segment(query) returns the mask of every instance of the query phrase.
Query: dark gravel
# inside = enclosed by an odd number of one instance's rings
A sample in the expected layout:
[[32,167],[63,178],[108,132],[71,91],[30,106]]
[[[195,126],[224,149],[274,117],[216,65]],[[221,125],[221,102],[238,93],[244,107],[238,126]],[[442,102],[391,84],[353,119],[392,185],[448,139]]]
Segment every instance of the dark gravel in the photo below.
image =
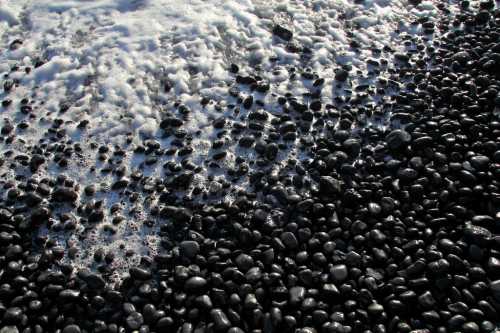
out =
[[[187,106],[178,105],[178,113],[165,114],[159,129],[175,138],[167,150],[153,140],[146,140],[132,152],[104,145],[92,147],[99,161],[134,153],[146,155],[145,166],[157,164],[163,154],[176,154],[184,160],[163,165],[167,176],[155,182],[140,172],[130,172],[123,168],[100,169],[116,177],[109,190],[134,204],[142,194],[151,199],[145,209],[150,224],[160,223],[161,250],[155,256],[143,256],[120,283],[113,284],[110,278],[116,253],[100,251],[94,253],[92,270],[79,269],[61,258],[74,257],[82,250],[68,245],[67,253],[51,239],[36,236],[39,228],[71,233],[79,223],[88,228],[114,214],[106,233],[125,220],[119,205],[105,211],[94,184],[84,187],[66,176],[42,179],[32,176],[47,163],[56,163],[64,169],[81,147],[64,141],[63,124],[55,122],[48,133],[59,145],[32,146],[28,155],[15,155],[4,150],[0,163],[20,169],[15,181],[1,181],[0,216],[0,333],[17,332],[230,332],[301,332],[305,333],[396,332],[495,332],[500,314],[500,13],[494,1],[481,1],[478,10],[469,10],[468,1],[462,1],[458,15],[444,15],[440,23],[422,18],[423,35],[440,31],[429,45],[414,39],[415,51],[393,53],[391,58],[398,66],[393,78],[403,87],[391,98],[388,129],[361,126],[359,115],[374,113],[361,99],[326,101],[320,98],[325,79],[304,69],[292,73],[312,82],[309,96],[277,96],[283,114],[276,116],[259,107],[258,93],[266,94],[271,86],[256,74],[238,75],[245,64],[227,64],[235,82],[229,93],[248,114],[244,124],[217,118],[211,125],[223,133],[214,146],[206,167],[221,168],[218,162],[228,158],[225,139],[254,152],[255,161],[237,157],[237,168],[220,170],[227,176],[227,183],[218,183],[223,191],[232,189],[231,179],[248,178],[252,187],[238,192],[233,202],[211,202],[183,197],[177,193],[198,192],[194,179],[201,166],[188,159],[193,152],[183,119],[191,112]],[[289,42],[289,52],[296,52],[293,32],[282,25],[271,27],[277,43]],[[335,70],[334,85],[346,86],[357,74],[344,67]],[[1,127],[2,143],[17,142],[16,124],[6,123]],[[309,154],[307,158],[281,158],[290,146]],[[6,78],[2,83],[5,94],[13,89],[14,82]],[[25,102],[19,112],[30,115],[31,107]],[[22,40],[11,42],[10,49],[22,48]],[[390,82],[381,78],[380,92]],[[1,107],[10,107],[9,99],[4,99]],[[238,87],[251,90],[241,95]],[[377,67],[380,62],[373,60],[369,65]]]

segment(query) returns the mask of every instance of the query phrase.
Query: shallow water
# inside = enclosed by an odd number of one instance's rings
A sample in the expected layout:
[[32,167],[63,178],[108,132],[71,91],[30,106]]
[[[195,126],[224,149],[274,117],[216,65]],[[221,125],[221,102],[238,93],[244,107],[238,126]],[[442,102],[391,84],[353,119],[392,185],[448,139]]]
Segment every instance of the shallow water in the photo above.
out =
[[[303,94],[311,90],[312,81],[300,77],[290,80],[291,67],[307,68],[325,79],[321,101],[328,104],[336,96],[355,98],[358,94],[354,88],[366,84],[376,89],[379,77],[390,78],[395,69],[391,61],[376,68],[366,63],[367,58],[378,60],[393,57],[391,52],[375,52],[386,46],[397,52],[411,49],[402,43],[405,37],[420,33],[421,26],[410,24],[418,17],[438,15],[433,1],[425,1],[409,11],[407,1],[365,1],[362,5],[350,0],[326,1],[175,1],[171,0],[30,1],[5,1],[0,11],[0,73],[7,74],[13,65],[32,66],[37,58],[44,63],[26,76],[20,71],[10,74],[11,79],[19,78],[21,84],[8,95],[13,99],[13,105],[0,111],[0,125],[8,119],[16,122],[26,117],[18,113],[21,99],[28,98],[35,114],[28,129],[17,133],[26,143],[13,146],[0,142],[0,151],[14,149],[15,153],[24,153],[27,146],[38,145],[55,118],[62,119],[67,131],[67,138],[81,143],[84,149],[80,156],[71,161],[70,167],[62,168],[51,162],[41,168],[34,177],[40,178],[65,174],[76,180],[82,188],[92,183],[105,190],[115,178],[110,174],[102,175],[95,151],[88,150],[88,143],[116,145],[128,151],[122,162],[130,172],[140,168],[147,176],[163,178],[162,164],[170,160],[180,162],[180,157],[163,155],[152,167],[144,164],[144,155],[132,154],[132,148],[147,139],[155,139],[168,148],[172,138],[163,138],[159,125],[166,110],[178,115],[175,101],[184,105],[191,110],[183,127],[192,138],[193,153],[190,158],[196,165],[202,165],[216,153],[211,147],[219,132],[211,126],[214,119],[224,116],[229,122],[241,121],[249,112],[243,108],[237,113],[227,105],[236,103],[236,99],[228,95],[228,87],[235,78],[227,69],[231,63],[239,64],[242,73],[258,74],[271,85],[268,94],[253,93],[254,99],[263,101],[270,115],[280,113],[276,97],[288,92],[302,100]],[[122,201],[114,190],[97,193],[96,200],[102,200],[106,211],[116,202],[122,206],[126,221],[119,224],[115,236],[103,231],[103,227],[110,223],[109,218],[87,229],[81,225],[75,232],[55,232],[42,228],[40,232],[58,240],[63,247],[76,246],[82,250],[74,261],[78,266],[91,266],[93,253],[100,247],[117,254],[117,277],[143,255],[153,255],[159,249],[158,222],[151,228],[142,224],[149,218],[144,212],[127,216],[138,204]],[[293,31],[295,44],[311,49],[307,55],[287,52],[287,43],[272,34],[274,24],[283,25]],[[194,180],[201,186],[215,191],[220,187],[215,180],[228,180],[224,172],[205,168]],[[223,166],[234,167],[236,155],[254,160],[254,151],[240,148],[226,135],[226,158]],[[289,158],[307,159],[307,152],[299,152],[291,145],[277,157],[283,163]],[[351,76],[345,83],[335,82],[335,71],[342,65],[352,66]],[[388,127],[389,111],[382,116],[363,119],[367,126]],[[386,96],[368,95],[368,102],[379,103],[390,96],[390,87]],[[16,173],[4,166],[0,170],[3,179],[12,179]],[[22,47],[10,51],[8,45],[16,38],[22,39]],[[213,200],[232,200],[232,194],[215,193]],[[84,131],[76,126],[84,119],[90,123]],[[242,189],[249,186],[247,178],[236,182]],[[127,249],[134,249],[135,255],[126,260],[124,255]],[[204,107],[199,103],[203,96],[212,101]],[[98,169],[95,173],[89,169],[95,163]],[[250,90],[241,90],[243,96],[251,94]],[[352,48],[351,42],[355,40],[360,47]],[[68,211],[68,207],[61,207],[59,213]],[[60,113],[63,104],[70,108]],[[82,202],[91,200],[82,195]],[[0,99],[7,98],[2,92]]]

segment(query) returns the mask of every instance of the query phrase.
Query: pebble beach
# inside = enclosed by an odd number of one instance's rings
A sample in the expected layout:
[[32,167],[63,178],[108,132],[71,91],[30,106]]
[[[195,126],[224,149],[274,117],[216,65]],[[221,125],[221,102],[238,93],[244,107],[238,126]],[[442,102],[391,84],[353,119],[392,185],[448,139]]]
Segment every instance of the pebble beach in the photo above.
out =
[[208,333],[491,333],[500,331],[500,1],[385,0],[182,0],[0,0],[0,333],[157,332]]

